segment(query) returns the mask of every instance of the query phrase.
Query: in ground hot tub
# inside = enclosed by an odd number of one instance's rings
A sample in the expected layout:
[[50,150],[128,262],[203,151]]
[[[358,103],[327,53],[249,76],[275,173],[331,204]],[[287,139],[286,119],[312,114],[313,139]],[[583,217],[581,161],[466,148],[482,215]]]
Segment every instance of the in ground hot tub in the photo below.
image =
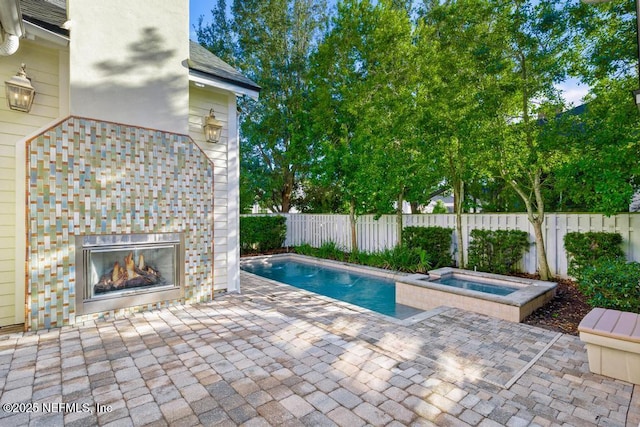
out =
[[555,295],[556,283],[453,268],[446,267],[428,272],[428,275],[418,274],[409,275],[401,278],[396,282],[396,302],[402,304],[426,310],[432,309],[439,306],[449,306],[471,311],[509,321],[520,322],[531,313],[551,300]]

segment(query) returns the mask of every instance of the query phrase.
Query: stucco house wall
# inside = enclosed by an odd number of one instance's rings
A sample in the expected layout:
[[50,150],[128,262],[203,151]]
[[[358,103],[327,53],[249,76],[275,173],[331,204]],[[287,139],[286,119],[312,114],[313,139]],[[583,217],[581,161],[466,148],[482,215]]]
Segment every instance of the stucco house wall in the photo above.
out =
[[[246,95],[256,97],[260,88],[214,57],[210,69],[208,52],[198,54],[200,70],[194,72],[190,60],[194,45],[188,41],[188,0],[156,0],[96,2],[92,0],[71,0],[68,9],[68,32],[55,30],[55,25],[63,26],[60,20],[46,31],[25,20],[26,35],[15,54],[0,58],[0,71],[6,80],[16,73],[21,63],[25,63],[36,92],[34,106],[28,114],[9,110],[2,90],[0,102],[0,326],[20,324],[30,319],[26,326],[32,329],[70,324],[77,320],[73,313],[73,287],[68,287],[54,298],[59,307],[55,313],[35,296],[34,291],[48,295],[29,272],[27,215],[30,196],[27,149],[30,144],[41,145],[47,131],[71,118],[140,129],[141,133],[157,131],[197,146],[213,167],[212,268],[206,280],[213,289],[209,292],[198,284],[195,301],[219,291],[239,291],[238,229],[239,225],[239,156],[236,97]],[[222,139],[217,144],[204,141],[202,121],[212,108],[223,124]],[[20,0],[24,11],[32,12],[43,0]],[[224,68],[219,76],[215,75],[219,67]]]
[[189,32],[188,0],[112,0],[106,1],[84,0],[69,1],[68,10],[69,24],[72,37],[70,41],[70,94],[71,114],[75,116],[97,118],[116,123],[130,124],[182,134],[187,134],[188,82],[186,60],[189,56],[188,36]]

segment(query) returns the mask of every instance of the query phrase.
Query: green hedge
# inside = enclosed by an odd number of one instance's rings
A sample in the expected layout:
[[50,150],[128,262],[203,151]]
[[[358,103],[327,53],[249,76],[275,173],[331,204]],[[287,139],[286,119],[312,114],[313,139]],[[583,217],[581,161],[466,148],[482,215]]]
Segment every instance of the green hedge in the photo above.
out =
[[599,232],[589,232],[585,233],[573,232],[565,235],[564,242],[569,262],[568,273],[575,278],[578,284],[578,288],[585,296],[590,306],[614,309],[640,313],[640,263],[627,263],[621,246],[622,237],[619,233]]
[[436,268],[450,266],[452,265],[451,245],[452,239],[452,229],[440,227],[404,227],[402,235],[402,240],[403,246],[412,249],[418,249],[426,252],[426,260],[431,268]]
[[426,251],[419,248],[411,248],[404,246],[397,246],[391,249],[386,249],[379,252],[370,253],[361,251],[349,253],[344,252],[343,249],[333,242],[324,242],[320,248],[315,248],[307,244],[303,244],[294,248],[295,252],[299,254],[326,259],[330,259],[397,271],[401,271],[409,273],[426,273],[430,268]]
[[503,274],[517,271],[517,265],[529,248],[528,232],[517,230],[486,230],[476,229],[471,231],[470,236],[472,240],[469,245],[468,258],[468,267],[487,272]]
[[601,259],[593,264],[581,267],[578,288],[587,298],[588,302],[591,306],[614,309],[631,312],[640,313],[640,264],[636,262],[628,263],[623,259]]
[[567,255],[569,261],[568,270],[569,275],[578,278],[580,275],[580,270],[585,267],[594,265],[601,260],[609,260],[624,259],[624,254],[620,246],[622,242],[622,237],[619,233],[596,232],[578,233],[580,232],[572,232],[566,234],[564,238],[564,244]]
[[282,216],[253,216],[249,217],[240,217],[240,249],[242,254],[256,252],[263,252],[283,247],[286,236],[286,218]]

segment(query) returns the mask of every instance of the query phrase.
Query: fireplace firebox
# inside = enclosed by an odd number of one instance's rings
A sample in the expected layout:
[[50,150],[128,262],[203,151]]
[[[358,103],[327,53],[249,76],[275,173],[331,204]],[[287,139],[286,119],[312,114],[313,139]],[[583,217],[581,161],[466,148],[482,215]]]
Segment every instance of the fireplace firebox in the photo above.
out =
[[184,297],[184,238],[182,233],[158,233],[154,234],[94,235],[76,236],[76,313],[81,314],[100,312],[141,305],[180,299]]

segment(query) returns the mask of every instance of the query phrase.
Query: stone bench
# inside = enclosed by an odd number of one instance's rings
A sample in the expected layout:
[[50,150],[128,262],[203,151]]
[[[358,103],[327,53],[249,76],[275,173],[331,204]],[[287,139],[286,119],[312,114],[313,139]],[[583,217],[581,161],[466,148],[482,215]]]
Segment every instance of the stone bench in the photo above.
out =
[[590,372],[611,377],[636,384],[640,384],[640,315],[611,309],[595,308],[584,317],[579,326],[580,340],[586,343]]

